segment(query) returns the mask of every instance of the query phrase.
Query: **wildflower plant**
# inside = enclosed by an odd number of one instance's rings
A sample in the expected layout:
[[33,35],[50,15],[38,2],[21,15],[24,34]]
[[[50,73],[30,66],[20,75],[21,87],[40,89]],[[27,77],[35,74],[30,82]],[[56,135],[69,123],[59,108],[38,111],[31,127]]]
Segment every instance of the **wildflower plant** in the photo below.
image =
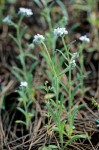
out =
[[[54,29],[51,23],[51,19],[52,18],[48,19],[50,16],[51,8],[50,11],[45,12],[47,13],[47,19],[49,26],[49,33],[45,34],[45,37],[44,35],[41,41],[41,38],[39,41],[35,41],[35,39],[40,39],[38,38],[34,36],[34,41],[33,39],[34,44],[39,45],[40,49],[44,52],[43,53],[42,55],[47,63],[48,67],[49,70],[47,72],[49,77],[51,81],[52,87],[51,94],[49,90],[47,90],[47,99],[46,103],[48,110],[48,116],[49,116],[54,120],[55,124],[55,126],[51,128],[54,132],[58,132],[59,134],[60,142],[61,144],[59,149],[64,149],[71,143],[75,140],[80,138],[84,138],[88,137],[84,134],[77,135],[73,135],[73,132],[75,128],[74,125],[74,120],[78,110],[82,107],[82,105],[78,106],[78,105],[73,106],[74,104],[73,100],[76,92],[80,86],[81,82],[72,89],[73,86],[75,82],[76,81],[72,80],[72,70],[77,66],[76,63],[76,58],[80,57],[79,56],[79,52],[74,53],[72,54],[69,49],[66,43],[65,42],[65,38],[68,34],[68,31],[63,27],[58,27]],[[68,98],[68,109],[64,104],[64,92],[63,92],[60,97],[60,87],[63,88],[67,94]],[[55,49],[56,45],[56,42],[58,38],[60,38],[63,44],[63,50]],[[68,83],[65,85],[62,81],[61,79],[64,74],[68,74]],[[66,142],[64,142],[64,136],[67,136],[69,140]],[[62,120],[61,117],[64,112],[66,117],[66,118]],[[66,68],[63,69],[62,66],[64,60]],[[61,59],[59,64],[58,65],[56,57],[57,58],[59,63],[59,58],[62,58],[62,62]],[[50,120],[49,118],[48,129],[50,125]],[[45,6],[45,8],[49,8],[47,6],[47,3]],[[50,36],[48,37],[47,35],[49,34]],[[45,89],[46,91],[46,87],[45,85]],[[49,9],[44,9],[47,10]],[[58,25],[57,23],[56,26]]]
[[[3,22],[7,24],[8,25],[12,26],[16,31],[16,37],[11,34],[9,34],[9,35],[17,45],[19,50],[19,56],[18,54],[17,58],[20,62],[22,67],[22,69],[20,69],[16,66],[13,66],[13,74],[16,76],[20,83],[20,88],[16,91],[19,93],[20,99],[19,97],[20,104],[21,104],[18,108],[19,111],[21,111],[25,117],[25,121],[21,120],[17,120],[16,122],[18,123],[22,123],[26,125],[27,129],[28,129],[30,121],[30,119],[33,115],[31,111],[30,113],[28,110],[28,108],[33,101],[34,97],[34,91],[35,91],[33,86],[32,85],[32,72],[35,67],[37,63],[37,58],[33,55],[30,54],[30,50],[33,49],[34,45],[33,44],[29,44],[26,53],[24,50],[22,46],[22,38],[24,35],[25,31],[27,27],[25,25],[22,29],[21,26],[21,24],[24,17],[28,17],[32,15],[33,15],[33,13],[31,9],[23,8],[19,8],[19,12],[18,13],[19,19],[17,23],[14,23],[11,16],[7,16],[7,17],[3,19]],[[25,62],[25,58],[28,57],[29,57],[35,60],[35,61],[36,62],[31,65],[29,70],[27,70]],[[23,106],[23,108],[21,108],[21,106],[22,104]]]
[[[21,120],[21,119],[16,121],[16,123],[24,124],[25,125],[28,130],[30,125],[31,119],[34,115],[35,113],[33,109],[34,108],[30,109],[29,106],[30,106],[32,102],[29,98],[30,98],[30,95],[28,95],[29,93],[28,83],[26,82],[21,82],[20,85],[19,89],[16,91],[18,92],[20,97],[18,98],[19,102],[17,109],[22,113],[25,119],[26,120]],[[32,92],[35,92],[33,91],[29,90]],[[32,97],[31,97],[32,99],[34,98]]]
[[[75,140],[81,138],[86,138],[86,136],[85,134],[77,135],[73,135],[74,125],[74,119],[78,110],[82,107],[82,105],[78,106],[78,105],[73,106],[74,95],[80,86],[80,84],[76,85],[73,90],[72,87],[74,83],[74,82],[72,79],[72,71],[76,65],[76,59],[79,55],[79,53],[76,53],[72,54],[68,48],[65,42],[65,37],[68,33],[68,31],[64,28],[56,28],[58,29],[54,29],[53,34],[54,38],[59,37],[61,37],[62,43],[63,41],[63,46],[65,51],[63,54],[63,52],[59,50],[55,50],[58,51],[62,56],[66,63],[65,64],[66,68],[65,68],[60,72],[58,73],[56,69],[57,63],[58,62],[53,61],[53,57],[52,59],[51,56],[44,40],[46,40],[43,36],[43,38],[39,40],[41,42],[39,43],[38,43],[38,39],[36,35],[36,39],[34,35],[34,44],[35,42],[37,43],[42,45],[45,52],[45,54],[50,63],[50,68],[52,68],[51,72],[52,76],[52,80],[51,80],[53,92],[54,93],[52,97],[49,96],[49,97],[46,104],[48,109],[49,115],[51,117],[52,117],[55,123],[55,126],[51,128],[54,130],[54,131],[59,133],[60,141],[61,144],[60,149],[64,150],[67,146],[69,144]],[[61,94],[61,96],[59,96],[60,91],[60,87],[61,85],[67,94],[68,98],[68,107],[67,111],[66,108],[63,102],[64,102],[64,94]],[[61,80],[62,75],[68,73],[68,82],[66,86]],[[64,135],[68,137],[69,140],[64,145]],[[60,119],[64,111],[66,118],[62,120]],[[55,101],[54,102],[53,97],[55,97]],[[48,95],[48,91],[47,89],[47,93]],[[58,68],[59,70],[61,69],[59,68]],[[46,91],[46,86],[45,89]],[[50,96],[50,93],[49,94]]]

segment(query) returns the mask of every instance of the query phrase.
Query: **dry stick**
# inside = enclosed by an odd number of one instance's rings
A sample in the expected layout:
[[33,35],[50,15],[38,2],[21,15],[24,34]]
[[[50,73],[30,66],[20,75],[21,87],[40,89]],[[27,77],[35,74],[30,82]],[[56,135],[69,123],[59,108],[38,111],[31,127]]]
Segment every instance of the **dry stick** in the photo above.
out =
[[7,143],[7,145],[11,144],[18,141],[31,135],[32,135],[32,133],[30,134],[30,133],[17,139]]
[[11,150],[13,150],[9,147],[8,145],[8,149]]
[[[36,132],[34,134],[36,133],[37,136],[37,132],[41,124],[42,118],[40,118],[38,122],[38,124],[36,128],[35,127]],[[32,144],[33,140],[32,139],[30,146],[29,145],[29,150],[32,148]]]
[[[31,146],[35,145],[41,138],[45,136],[46,135],[41,135],[40,138],[38,138],[34,143],[33,142]],[[23,142],[22,144],[20,144],[14,147],[12,147],[12,150],[13,150],[23,145]],[[32,139],[29,140],[25,142],[24,143],[25,144],[29,143],[29,141],[30,143]]]
[[5,132],[4,134],[3,128],[1,116],[1,108],[0,111],[0,149],[4,148],[3,147],[3,141],[5,137]]
[[[94,150],[96,149],[94,148],[92,143],[89,138],[88,136],[88,140],[93,149]],[[86,130],[84,129],[85,134],[87,134]]]
[[[6,144],[8,145],[13,143],[23,138],[23,137],[27,138],[25,137],[32,135],[34,133],[23,136],[22,137],[8,143]],[[32,139],[29,140],[24,143],[24,144],[28,143],[32,141]],[[18,146],[24,145],[22,144],[18,145],[13,148],[19,147]],[[35,140],[37,138],[36,136]],[[43,132],[42,133],[44,136]],[[37,135],[40,136],[42,135]]]
[[99,98],[99,62],[98,65],[98,74],[97,79],[98,77],[97,86],[98,84],[97,90],[95,96],[95,97]]
[[[75,103],[78,104],[81,102],[87,105],[84,106],[89,110],[87,111],[91,112],[96,118],[97,116],[88,106],[85,102],[83,102],[85,101],[81,98],[79,102]],[[84,97],[88,99],[88,97],[86,96]]]
[[54,133],[53,132],[54,136],[54,137],[57,143],[58,148],[60,148],[59,142],[58,141]]
[[4,95],[15,82],[16,81],[13,81],[11,80],[6,87],[0,94],[0,96]]

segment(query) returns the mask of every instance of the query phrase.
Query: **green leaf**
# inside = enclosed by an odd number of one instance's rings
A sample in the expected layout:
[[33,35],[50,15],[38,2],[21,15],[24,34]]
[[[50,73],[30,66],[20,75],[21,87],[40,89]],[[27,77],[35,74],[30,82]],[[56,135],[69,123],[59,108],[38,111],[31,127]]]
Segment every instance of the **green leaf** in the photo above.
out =
[[57,118],[55,114],[53,109],[51,108],[50,104],[47,103],[47,107],[49,111],[51,116],[54,120],[57,124]]
[[41,7],[41,3],[40,0],[32,0],[40,7]]
[[12,38],[14,42],[18,45],[18,41],[17,40],[13,35],[9,34],[10,38]]
[[57,149],[58,147],[55,145],[49,145],[48,147],[52,149],[53,150],[53,149]]
[[62,56],[66,59],[64,60],[68,60],[62,51],[58,49],[55,50],[57,51],[62,54]]
[[32,86],[32,83],[33,77],[32,73],[29,72],[27,75],[27,81],[30,87]]
[[28,110],[29,106],[34,102],[30,100],[30,102],[29,100],[26,107],[27,107]]
[[18,120],[14,122],[22,124],[26,125],[26,123],[25,122],[21,120]]
[[84,104],[80,105],[75,105],[70,115],[70,117],[68,117],[68,120],[69,122],[72,126],[73,127],[75,117],[78,110],[84,106]]
[[59,82],[66,91],[68,93],[69,92],[65,84],[63,83],[61,82],[63,81],[59,81]]
[[50,101],[52,105],[56,108],[57,108],[57,105],[54,100],[52,100]]
[[45,91],[45,86],[41,85],[42,86],[38,86],[34,89],[44,89]]
[[63,120],[62,122],[61,129],[62,127],[62,131],[64,134],[64,129],[66,124],[66,120]]
[[23,70],[19,69],[17,66],[13,66],[12,68],[19,73],[23,75],[24,75]]
[[53,131],[59,132],[59,128],[54,126],[53,128],[52,126]]
[[53,150],[48,147],[43,147],[43,149],[41,150]]
[[68,140],[68,143],[67,141],[64,147],[65,148],[70,144],[76,140],[81,138],[85,138],[84,139],[88,137],[87,135],[83,134],[79,135],[76,135],[72,136],[70,140]]
[[17,72],[13,71],[12,72],[12,73],[20,82],[24,80],[23,79]]
[[30,118],[34,116],[34,114],[32,113],[28,113],[28,117]]
[[64,99],[64,94],[62,94],[60,100],[60,102],[59,107],[60,105],[59,110],[59,116],[61,116],[63,107],[64,107],[63,101]]
[[30,68],[29,73],[33,73],[32,72],[35,68],[38,63],[39,62],[36,62],[32,64]]
[[34,44],[32,42],[31,44],[27,44],[28,48],[27,53],[31,50],[35,49],[34,48]]
[[69,65],[67,68],[63,70],[60,74],[57,75],[57,77],[59,77],[66,73],[67,72],[71,69]]
[[27,53],[26,53],[23,55],[31,58],[35,60],[37,60],[37,57],[31,54]]
[[74,96],[81,84],[78,84],[73,90],[71,95],[72,101],[74,98]]
[[38,150],[53,150],[59,148],[55,145],[50,145],[48,146],[44,146],[39,148]]
[[25,26],[21,29],[20,34],[20,38],[22,38],[23,34],[24,36],[25,31],[27,28],[27,26]]
[[26,113],[22,108],[18,107],[16,108],[23,114],[24,114],[25,117],[26,115]]

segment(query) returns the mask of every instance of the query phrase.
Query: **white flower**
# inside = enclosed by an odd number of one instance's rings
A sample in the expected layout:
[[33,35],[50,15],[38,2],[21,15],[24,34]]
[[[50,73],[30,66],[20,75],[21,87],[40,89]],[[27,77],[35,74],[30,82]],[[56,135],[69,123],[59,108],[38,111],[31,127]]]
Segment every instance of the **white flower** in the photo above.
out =
[[85,34],[83,37],[82,35],[79,39],[84,42],[88,42],[89,44],[90,40]]
[[4,18],[3,21],[5,23],[9,25],[12,25],[13,23],[11,20],[11,16],[8,16]]
[[75,68],[76,64],[75,60],[73,60],[71,59],[70,63],[73,68],[74,66]]
[[54,34],[54,36],[60,36],[68,34],[68,31],[64,28],[59,28],[59,26],[56,30],[55,28],[53,32]]
[[20,86],[24,87],[27,87],[28,83],[25,81],[23,82],[22,83],[21,81]]
[[72,54],[72,56],[71,60],[74,60],[79,57],[79,54],[76,52]]
[[42,43],[45,39],[46,38],[42,35],[38,34],[36,35],[35,35],[33,40],[34,44],[38,45]]
[[19,8],[19,12],[17,13],[22,14],[28,16],[34,15],[33,14],[33,13],[31,9],[25,8]]

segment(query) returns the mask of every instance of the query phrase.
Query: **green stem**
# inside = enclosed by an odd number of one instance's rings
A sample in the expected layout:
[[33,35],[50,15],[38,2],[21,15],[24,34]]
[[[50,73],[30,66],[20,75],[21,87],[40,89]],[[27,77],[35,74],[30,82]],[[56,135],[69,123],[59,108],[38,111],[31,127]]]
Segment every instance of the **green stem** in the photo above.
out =
[[[27,98],[26,95],[23,99],[23,103],[25,112],[26,126],[27,130],[28,129],[28,125],[29,121],[28,120],[28,116],[27,103]],[[23,94],[24,92],[24,86],[22,90],[23,90]]]
[[20,25],[23,18],[23,16],[21,16],[21,17],[18,24],[17,29],[16,27],[17,33],[17,37],[18,45],[20,53],[20,59],[24,73],[24,75],[25,81],[27,79],[26,75],[27,77],[26,72],[26,67],[25,63],[24,52],[22,48],[21,40],[20,33]]
[[50,55],[46,46],[44,42],[42,42],[42,44],[47,54],[51,64],[52,64],[52,61]]
[[54,76],[57,77],[57,75],[53,64],[49,53],[47,48],[44,42],[42,42],[42,46],[43,45],[46,52],[48,56],[49,60],[51,64],[51,68],[52,66]]
[[44,42],[42,42],[42,46],[43,45],[46,52],[48,56],[51,66],[53,70],[53,74],[55,78],[55,83],[56,81],[55,85],[56,83],[56,101],[58,105],[58,101],[59,89],[59,84],[57,74],[55,70],[54,66],[52,62],[52,60],[49,53],[47,48]]
[[67,47],[63,36],[62,37],[62,41],[66,52],[68,63],[70,62],[69,53],[69,51]]
[[[71,91],[72,93],[71,88],[71,69],[69,69],[69,80],[68,84],[69,92],[68,97],[69,95],[69,110],[71,110],[72,104]],[[69,51],[65,43],[64,37],[62,35],[62,40],[66,53],[67,57],[68,65],[70,65],[70,62]]]
[[60,133],[60,135],[61,147],[63,150],[63,133]]
[[56,101],[58,106],[58,102],[59,92],[59,86],[58,77],[56,77]]
[[72,99],[71,94],[72,96],[71,83],[71,68],[69,71],[69,109],[71,112],[72,103]]
[[[71,77],[71,67],[73,66],[71,66],[69,70],[68,84],[68,100],[69,110],[70,114],[69,119],[68,118],[70,128],[72,128],[72,123],[71,119],[72,115],[71,113],[72,105],[72,95],[71,82],[72,78]],[[62,40],[66,53],[68,64],[69,65],[71,65],[70,62],[71,61],[70,58],[69,51],[65,43],[64,37],[62,35]],[[72,135],[68,135],[68,137],[70,136]],[[70,132],[69,132],[70,134],[72,133]]]
[[80,61],[80,69],[81,81],[81,85],[82,95],[83,97],[84,91],[84,76],[83,78],[84,72],[84,56],[83,55],[84,43],[81,45]]

